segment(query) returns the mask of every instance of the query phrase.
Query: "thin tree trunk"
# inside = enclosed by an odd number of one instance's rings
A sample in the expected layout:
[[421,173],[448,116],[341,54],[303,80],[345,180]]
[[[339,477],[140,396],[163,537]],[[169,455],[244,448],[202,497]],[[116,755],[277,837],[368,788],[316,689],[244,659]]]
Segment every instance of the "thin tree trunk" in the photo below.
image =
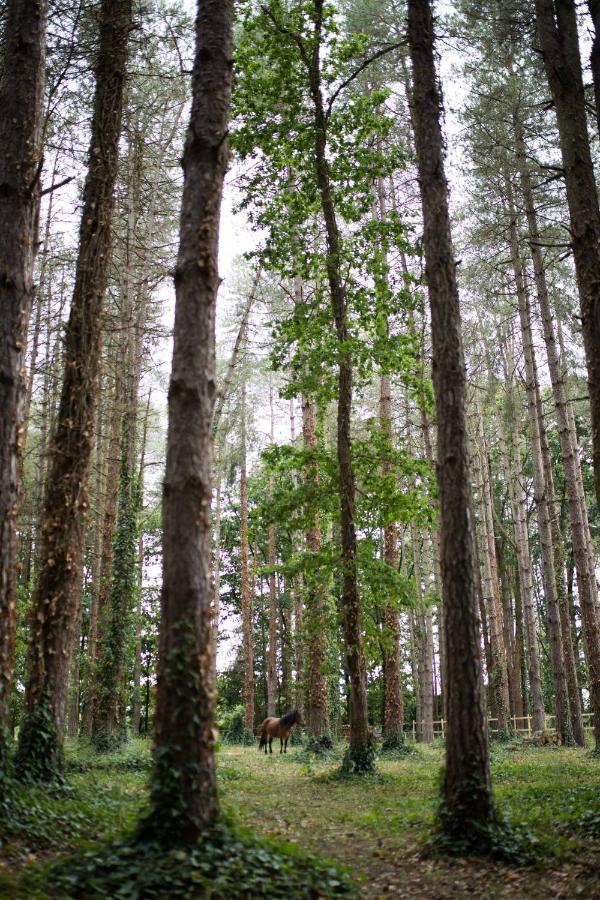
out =
[[[507,478],[509,487],[515,539],[515,551],[519,583],[519,595],[523,610],[529,680],[532,701],[533,725],[535,731],[545,729],[545,712],[541,684],[539,654],[536,630],[535,609],[531,555],[527,522],[526,488],[522,467],[518,425],[514,400],[512,356],[509,356],[505,377],[508,387],[509,417],[510,461],[505,449]],[[504,445],[502,426],[499,422],[498,435]]]
[[444,171],[443,140],[440,124],[441,103],[434,61],[433,17],[429,0],[408,0],[408,38],[413,68],[415,141],[424,220],[424,245],[432,324],[433,376],[436,401],[438,434],[437,447],[440,502],[440,561],[442,577],[447,664],[446,679],[447,712],[446,761],[443,786],[444,810],[441,825],[446,833],[465,840],[465,823],[487,825],[493,818],[486,722],[484,710],[472,527],[470,513],[469,461],[467,439],[466,388],[456,267],[451,238],[448,205],[448,189]]
[[357,572],[357,548],[355,518],[355,479],[352,459],[351,418],[353,386],[353,363],[349,343],[346,290],[341,270],[341,243],[330,179],[330,167],[327,151],[327,121],[322,96],[320,59],[324,0],[314,0],[314,36],[312,56],[309,67],[310,94],[313,103],[315,143],[314,150],[317,185],[325,226],[327,250],[326,265],[332,311],[335,324],[338,347],[337,454],[339,473],[342,574],[341,615],[350,686],[350,748],[346,759],[354,771],[371,771],[372,761],[368,749],[369,743],[366,674],[362,635],[361,608]]
[[[553,392],[569,508],[569,514],[574,554],[576,560],[580,590],[589,593],[591,605],[596,605],[597,593],[594,566],[590,564],[591,550],[591,540],[572,407],[567,395],[563,368],[554,328],[536,213],[530,176],[526,160],[526,150],[521,122],[516,111],[513,118],[521,187],[527,219],[529,244],[534,267],[537,298],[540,309],[549,370]],[[553,539],[558,582],[559,608],[573,735],[578,744],[583,740],[583,728],[570,630],[565,628],[568,618],[564,585],[560,591],[564,566],[558,567],[557,553],[564,559],[560,537],[556,535]]]
[[[384,705],[384,715],[383,736],[388,741],[403,741],[404,709],[401,675],[400,642],[400,615],[398,607],[391,598],[386,598],[383,614],[383,622],[385,630],[383,648]],[[390,379],[388,375],[381,375],[379,404],[380,428],[391,450],[393,446],[392,403]],[[398,566],[398,536],[396,522],[388,522],[384,528],[383,560],[396,573]],[[389,459],[383,459],[381,472],[384,479],[392,473],[392,465]]]
[[[294,661],[296,676],[294,694],[295,709],[304,709],[305,685],[304,660],[304,616],[302,582],[300,576],[296,575],[292,580],[291,587],[293,622]],[[292,446],[296,447],[296,420],[294,398],[290,398],[290,438]],[[297,277],[294,282],[295,297],[301,301],[301,285]],[[294,533],[293,540],[293,549],[295,554],[299,551],[298,536]],[[294,485],[297,486],[297,474],[295,470],[292,475]]]
[[[306,573],[306,604],[304,622],[308,645],[307,702],[307,723],[309,736],[318,739],[329,732],[328,698],[328,681],[324,670],[326,657],[325,596],[325,592],[320,573]],[[304,449],[317,455],[316,412],[314,400],[306,395],[302,400],[302,424]],[[321,551],[321,532],[318,517],[305,530],[305,542],[308,553],[316,555]],[[318,466],[316,460],[312,460],[305,468],[304,479],[313,489],[318,482]]]
[[42,0],[7,0],[2,77],[0,83],[0,275],[0,776],[6,766],[9,740],[9,705],[13,673],[16,623],[17,543],[17,510],[20,494],[20,459],[23,443],[23,406],[25,387],[22,371],[24,363],[29,319],[33,300],[33,273],[39,202],[39,182],[42,159],[41,135],[45,64],[46,3]]
[[508,734],[511,730],[507,663],[503,637],[503,621],[493,516],[493,500],[487,446],[484,430],[483,415],[479,402],[477,402],[478,424],[477,451],[482,527],[482,540],[484,583],[484,593],[487,604],[492,669],[488,673],[493,701],[494,711],[500,735]]
[[[277,708],[277,690],[278,686],[277,669],[277,628],[278,604],[276,574],[274,568],[276,561],[276,528],[275,523],[271,523],[268,528],[268,564],[272,570],[269,575],[269,628],[267,658],[267,716],[275,716]],[[272,386],[269,393],[270,409],[270,418],[271,426],[270,433],[271,443],[274,444],[274,425],[273,394]]]
[[243,381],[241,399],[241,437],[240,502],[240,566],[244,667],[244,685],[245,725],[248,730],[253,733],[254,725],[255,692],[254,673],[253,632],[252,610],[253,594],[250,589],[249,566],[248,511],[247,454],[246,441],[246,387]]
[[[131,719],[132,734],[137,737],[140,733],[141,715],[141,665],[142,635],[142,602],[144,571],[144,536],[141,528],[138,540],[137,566],[138,574],[138,598],[135,622],[135,638],[133,680],[133,689]],[[151,390],[149,390],[143,425],[137,485],[140,513],[143,508],[144,497],[145,463],[151,396]]]
[[549,500],[549,487],[544,469],[541,432],[538,405],[541,401],[536,361],[531,328],[531,311],[522,259],[520,255],[517,228],[517,217],[510,180],[506,172],[504,177],[509,218],[510,251],[517,296],[525,366],[525,383],[530,431],[534,481],[534,496],[537,510],[542,562],[542,574],[555,696],[556,726],[564,744],[572,741],[571,733],[565,669],[558,605]]
[[417,662],[417,674],[419,685],[418,691],[420,711],[420,717],[418,723],[420,740],[426,743],[431,743],[434,737],[433,720],[433,649],[431,629],[431,612],[425,606],[425,599],[423,592],[420,539],[415,524],[411,525],[414,575],[417,593],[417,608],[414,631],[415,646]]
[[85,184],[75,285],[65,343],[66,366],[56,427],[53,436],[39,558],[41,562],[32,607],[29,667],[25,701],[26,712],[19,738],[18,765],[22,774],[44,778],[53,777],[61,763],[67,685],[73,630],[79,608],[85,511],[87,507],[87,483],[93,445],[101,344],[101,323],[111,249],[111,226],[114,201],[128,41],[132,18],[131,0],[103,0],[100,16],[100,41],[88,173]]
[[196,21],[196,54],[192,84],[192,109],[183,158],[184,178],[178,259],[175,277],[176,305],[172,372],[170,384],[166,475],[163,501],[164,561],[155,739],[156,749],[148,826],[167,843],[196,843],[200,834],[213,824],[218,813],[214,751],[215,692],[211,613],[212,600],[211,575],[212,425],[215,391],[215,327],[219,224],[223,182],[229,154],[227,137],[232,75],[232,0],[205,0],[199,5]]

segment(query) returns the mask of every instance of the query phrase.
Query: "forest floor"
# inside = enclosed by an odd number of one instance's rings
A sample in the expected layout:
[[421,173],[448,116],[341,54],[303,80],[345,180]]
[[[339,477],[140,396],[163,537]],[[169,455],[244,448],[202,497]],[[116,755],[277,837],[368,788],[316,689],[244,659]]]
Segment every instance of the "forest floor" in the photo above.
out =
[[[492,777],[498,805],[505,819],[525,836],[537,860],[521,866],[466,859],[451,861],[423,858],[421,852],[434,818],[443,753],[440,747],[420,748],[414,757],[377,761],[378,775],[342,780],[335,777],[342,751],[317,762],[299,747],[288,748],[288,755],[265,756],[254,747],[222,746],[219,755],[219,776],[222,807],[244,825],[277,840],[289,842],[346,868],[366,897],[428,898],[600,898],[600,760],[579,749],[518,747],[515,751],[501,745],[493,747]],[[97,758],[84,749],[69,750],[67,786],[50,792],[27,786],[18,830],[0,849],[0,897],[28,900],[31,895],[22,887],[29,873],[44,866],[65,851],[92,847],[94,841],[109,839],[130,830],[146,803],[150,747],[136,740],[118,754]],[[65,897],[46,882],[43,897]]]

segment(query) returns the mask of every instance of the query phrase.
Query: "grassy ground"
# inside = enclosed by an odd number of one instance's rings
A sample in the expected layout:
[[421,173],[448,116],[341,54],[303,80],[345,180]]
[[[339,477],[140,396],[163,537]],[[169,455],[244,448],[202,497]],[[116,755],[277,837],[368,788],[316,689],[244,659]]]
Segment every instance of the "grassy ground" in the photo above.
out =
[[[441,748],[421,749],[416,757],[392,760],[378,759],[378,776],[344,781],[333,778],[340,756],[314,763],[300,748],[266,757],[255,748],[224,746],[219,753],[220,785],[223,808],[244,825],[347,866],[367,897],[447,898],[452,897],[600,897],[600,761],[581,749],[494,747],[492,772],[496,798],[505,818],[525,832],[538,860],[524,867],[469,860],[450,862],[422,858],[420,852],[434,818],[443,753]],[[48,862],[62,851],[92,846],[91,842],[114,837],[131,827],[145,804],[149,757],[147,746],[137,741],[120,753],[98,759],[83,751],[70,751],[67,787],[51,794],[32,788],[23,789],[17,827],[0,851],[0,897],[27,898],[20,886],[23,874]],[[48,896],[62,896],[47,885]]]

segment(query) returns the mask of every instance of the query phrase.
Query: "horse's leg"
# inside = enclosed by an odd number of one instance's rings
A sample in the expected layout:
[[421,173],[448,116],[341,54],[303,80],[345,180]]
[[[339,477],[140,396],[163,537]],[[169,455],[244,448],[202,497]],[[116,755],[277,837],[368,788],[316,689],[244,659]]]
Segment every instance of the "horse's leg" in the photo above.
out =
[[284,742],[283,737],[280,736],[280,754],[284,753],[283,752],[283,748]]
[[287,753],[287,747],[288,737],[286,737],[284,743],[284,753]]
[[270,735],[269,740],[269,751],[271,755],[272,753],[272,741],[273,739]]

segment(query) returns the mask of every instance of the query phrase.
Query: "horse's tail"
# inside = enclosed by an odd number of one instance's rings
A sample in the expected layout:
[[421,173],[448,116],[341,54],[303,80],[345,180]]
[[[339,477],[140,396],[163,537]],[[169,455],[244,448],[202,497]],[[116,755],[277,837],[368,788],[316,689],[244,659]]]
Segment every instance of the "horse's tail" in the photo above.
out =
[[259,750],[266,746],[267,742],[267,732],[266,725],[267,724],[263,723],[260,737],[259,746]]

